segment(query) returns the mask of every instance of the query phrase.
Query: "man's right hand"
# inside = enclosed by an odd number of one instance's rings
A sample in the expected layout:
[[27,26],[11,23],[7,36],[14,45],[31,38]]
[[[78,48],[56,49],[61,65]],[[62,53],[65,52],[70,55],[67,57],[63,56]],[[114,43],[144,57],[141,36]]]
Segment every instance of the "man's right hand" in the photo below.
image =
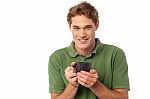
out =
[[65,70],[65,76],[66,78],[69,82],[70,84],[71,82],[72,86],[77,87],[79,86],[79,83],[77,81],[77,76],[76,78],[77,75],[73,66],[77,63],[76,62],[72,62],[70,66],[68,66]]

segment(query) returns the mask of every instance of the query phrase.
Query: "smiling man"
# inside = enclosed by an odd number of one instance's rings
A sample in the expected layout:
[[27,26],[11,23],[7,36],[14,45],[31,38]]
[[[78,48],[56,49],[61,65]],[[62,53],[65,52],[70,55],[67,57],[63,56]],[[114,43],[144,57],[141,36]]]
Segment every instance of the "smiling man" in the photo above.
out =
[[92,20],[83,15],[78,15],[73,17],[72,18],[72,23],[70,28],[72,32],[73,36],[73,40],[75,44],[75,48],[78,53],[79,54],[85,56],[91,53],[95,47],[95,32],[98,26],[98,21],[95,25]]
[[[49,82],[50,86],[49,89],[51,96],[52,99],[108,99],[128,99],[129,82],[128,73],[128,66],[126,60],[125,53],[119,48],[115,46],[101,43],[99,39],[95,37],[95,32],[97,29],[99,25],[98,13],[96,9],[90,4],[86,2],[82,2],[70,8],[69,12],[67,16],[67,20],[71,31],[72,32],[73,40],[70,45],[70,46],[60,49],[56,51],[50,56],[49,61]],[[91,69],[87,72],[84,68],[89,68]],[[91,67],[88,67],[89,65],[85,65],[90,62],[90,66]],[[81,71],[76,72],[79,67]],[[83,64],[81,65],[76,65],[78,64]]]

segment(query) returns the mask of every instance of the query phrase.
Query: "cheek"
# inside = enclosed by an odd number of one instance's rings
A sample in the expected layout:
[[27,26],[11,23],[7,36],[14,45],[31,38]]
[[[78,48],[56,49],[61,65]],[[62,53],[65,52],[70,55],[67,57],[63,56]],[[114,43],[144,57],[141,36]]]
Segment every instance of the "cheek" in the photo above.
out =
[[76,42],[77,35],[74,33],[72,33],[73,41]]
[[72,33],[72,36],[75,37],[76,37],[75,33]]
[[94,36],[95,38],[95,31],[91,31],[87,33],[89,37],[93,38]]
[[78,33],[73,31],[72,30],[72,35],[73,37],[77,37],[78,35]]

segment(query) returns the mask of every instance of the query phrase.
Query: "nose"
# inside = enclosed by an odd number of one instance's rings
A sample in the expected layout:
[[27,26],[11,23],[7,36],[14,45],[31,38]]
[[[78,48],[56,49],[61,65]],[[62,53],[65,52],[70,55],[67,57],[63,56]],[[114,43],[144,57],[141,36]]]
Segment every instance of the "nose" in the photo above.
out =
[[80,36],[81,37],[83,38],[87,36],[87,35],[84,29],[81,29]]

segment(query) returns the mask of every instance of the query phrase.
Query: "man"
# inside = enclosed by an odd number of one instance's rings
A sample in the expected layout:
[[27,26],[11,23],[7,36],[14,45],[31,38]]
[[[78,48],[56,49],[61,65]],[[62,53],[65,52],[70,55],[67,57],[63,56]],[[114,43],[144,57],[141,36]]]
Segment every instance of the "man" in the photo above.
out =
[[[95,37],[95,32],[97,29],[99,25],[98,14],[97,10],[90,4],[86,2],[82,2],[70,8],[67,18],[68,24],[73,36],[73,40],[69,47],[67,47],[60,49],[56,51],[50,56],[49,61],[49,80],[50,88],[49,88],[51,96],[52,99],[106,99],[128,99],[129,82],[128,75],[128,67],[125,56],[124,52],[119,48],[115,46],[101,43],[99,39]],[[77,72],[75,67],[77,63],[78,62],[89,62],[91,63],[91,67],[90,71],[86,71],[80,70],[82,71]]]

